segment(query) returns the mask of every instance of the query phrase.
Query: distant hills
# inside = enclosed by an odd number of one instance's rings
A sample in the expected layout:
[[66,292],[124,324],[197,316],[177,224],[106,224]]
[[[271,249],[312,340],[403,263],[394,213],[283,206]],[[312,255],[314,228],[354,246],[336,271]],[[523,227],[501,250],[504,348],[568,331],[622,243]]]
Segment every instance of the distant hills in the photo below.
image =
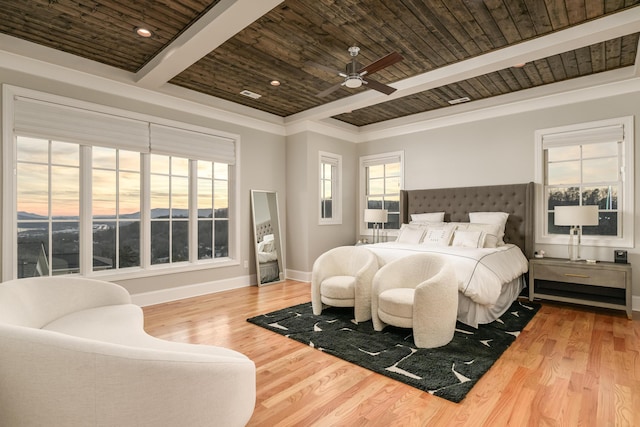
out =
[[[18,221],[47,221],[47,217],[34,213],[19,211],[17,214]],[[166,208],[156,208],[151,210],[151,219],[160,218],[168,218],[169,216],[170,210]],[[184,218],[188,217],[188,209],[174,209],[173,211],[174,217],[180,217]],[[140,219],[140,212],[120,215],[120,219]],[[53,220],[78,220],[78,216],[54,216]],[[199,211],[200,217],[211,217],[211,209],[202,209]],[[95,219],[109,220],[114,219],[114,216],[109,215],[107,216],[96,216]]]

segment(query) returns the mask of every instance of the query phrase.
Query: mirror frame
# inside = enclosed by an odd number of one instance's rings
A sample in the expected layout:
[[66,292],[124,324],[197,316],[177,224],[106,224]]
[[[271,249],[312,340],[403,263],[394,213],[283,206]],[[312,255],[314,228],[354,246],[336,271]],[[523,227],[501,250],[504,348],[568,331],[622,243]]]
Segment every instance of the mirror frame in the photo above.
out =
[[[282,243],[282,230],[280,221],[278,195],[276,191],[256,190],[251,189],[251,206],[252,216],[254,251],[256,266],[256,278],[258,286],[277,283],[284,281],[285,264],[284,259]],[[257,204],[257,199],[261,194],[265,194],[266,207],[268,211],[268,217],[266,221],[269,221],[274,237],[274,241],[277,265],[278,270],[276,279],[270,280],[263,280],[261,272],[261,268],[259,256],[259,241],[262,237],[261,232],[258,228],[264,221],[261,219],[265,217],[264,213],[256,212],[262,208],[258,202]],[[257,224],[257,217],[261,222]],[[270,268],[273,269],[273,263]]]

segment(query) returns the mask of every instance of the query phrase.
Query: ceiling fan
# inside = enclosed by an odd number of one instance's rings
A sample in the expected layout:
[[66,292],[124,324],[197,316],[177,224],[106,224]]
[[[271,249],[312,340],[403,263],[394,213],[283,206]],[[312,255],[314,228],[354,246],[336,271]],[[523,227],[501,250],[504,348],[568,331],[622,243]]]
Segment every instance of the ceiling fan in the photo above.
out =
[[309,61],[308,63],[313,66],[344,78],[343,82],[337,84],[317,94],[318,97],[324,97],[332,93],[337,90],[342,86],[349,88],[358,88],[364,84],[373,89],[388,95],[397,90],[387,85],[381,83],[368,77],[371,74],[396,63],[404,59],[398,52],[393,52],[360,69],[360,65],[357,61],[356,58],[360,50],[358,46],[351,46],[348,50],[351,56],[351,61],[345,65],[345,72],[337,71],[329,67]]

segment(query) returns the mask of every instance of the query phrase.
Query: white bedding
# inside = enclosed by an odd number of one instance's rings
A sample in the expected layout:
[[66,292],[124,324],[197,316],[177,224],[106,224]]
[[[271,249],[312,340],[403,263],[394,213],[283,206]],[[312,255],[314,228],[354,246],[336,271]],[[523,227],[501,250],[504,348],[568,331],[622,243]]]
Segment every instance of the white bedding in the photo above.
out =
[[508,244],[494,248],[474,248],[443,246],[429,246],[418,244],[409,244],[394,242],[388,242],[365,246],[377,255],[380,266],[395,259],[418,252],[438,253],[447,257],[455,268],[460,293],[467,297],[477,304],[490,307],[499,302],[503,289],[503,285],[511,282],[528,271],[528,261],[520,249],[516,245]]
[[277,260],[277,255],[276,251],[271,251],[273,252],[258,252],[258,259],[259,263],[266,263],[268,262]]

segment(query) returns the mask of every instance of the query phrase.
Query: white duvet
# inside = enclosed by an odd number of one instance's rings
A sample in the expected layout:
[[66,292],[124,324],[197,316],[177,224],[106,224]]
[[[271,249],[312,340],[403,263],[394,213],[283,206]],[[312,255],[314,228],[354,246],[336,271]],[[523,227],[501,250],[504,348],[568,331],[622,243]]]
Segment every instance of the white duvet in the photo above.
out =
[[528,271],[528,261],[522,252],[516,245],[508,244],[495,248],[471,248],[444,246],[430,246],[392,242],[387,242],[365,246],[370,250],[375,253],[381,266],[395,259],[418,252],[438,253],[450,260],[456,272],[460,292],[478,304],[489,306],[495,304],[500,296],[503,284],[510,282]]

